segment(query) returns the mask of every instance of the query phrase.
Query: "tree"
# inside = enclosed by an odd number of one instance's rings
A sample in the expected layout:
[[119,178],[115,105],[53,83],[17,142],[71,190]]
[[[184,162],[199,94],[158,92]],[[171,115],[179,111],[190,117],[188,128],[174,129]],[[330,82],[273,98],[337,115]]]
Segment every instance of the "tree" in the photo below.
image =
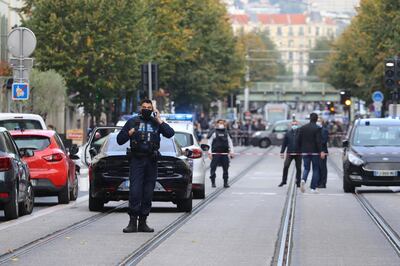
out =
[[321,69],[325,68],[327,63],[326,61],[333,48],[332,46],[333,40],[331,39],[326,38],[322,38],[317,40],[315,47],[310,51],[309,65],[309,69],[307,75],[310,76],[318,76],[322,75],[320,73]]

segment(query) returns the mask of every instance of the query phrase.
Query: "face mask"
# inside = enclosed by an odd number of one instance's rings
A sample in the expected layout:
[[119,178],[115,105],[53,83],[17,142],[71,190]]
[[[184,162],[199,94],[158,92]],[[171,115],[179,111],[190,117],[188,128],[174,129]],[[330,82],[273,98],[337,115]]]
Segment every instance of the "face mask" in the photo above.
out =
[[151,116],[153,111],[151,110],[145,109],[141,109],[141,115],[143,119],[148,120],[149,120]]
[[223,129],[226,127],[224,125],[220,124],[218,124],[217,128],[219,129]]
[[292,125],[292,129],[294,130],[298,129],[299,126],[297,125]]

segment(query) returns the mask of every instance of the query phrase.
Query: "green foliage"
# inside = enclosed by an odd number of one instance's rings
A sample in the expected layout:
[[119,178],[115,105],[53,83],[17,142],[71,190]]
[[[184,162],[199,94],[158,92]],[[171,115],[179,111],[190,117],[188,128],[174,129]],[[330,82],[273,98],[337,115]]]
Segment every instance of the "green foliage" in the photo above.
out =
[[384,89],[383,82],[384,62],[385,58],[393,57],[398,54],[398,45],[400,42],[400,5],[398,0],[362,0],[359,8],[357,16],[353,19],[351,24],[341,36],[334,44],[335,52],[329,56],[329,67],[323,71],[321,75],[337,88],[352,88],[353,94],[369,100],[372,91],[377,90],[384,90],[388,97],[389,92]]
[[322,38],[318,40],[317,41],[315,46],[310,52],[308,76],[319,76],[322,70],[326,68],[327,63],[326,60],[330,53],[332,49],[332,46],[333,40],[331,40],[326,38]]
[[140,65],[150,61],[160,63],[160,86],[168,91],[177,105],[189,108],[201,104],[207,105],[217,97],[223,96],[240,87],[244,68],[244,56],[241,52],[233,35],[224,5],[218,1],[210,0],[199,1],[195,0],[117,0],[113,1],[99,0],[28,0],[24,12],[29,16],[25,25],[33,30],[38,38],[38,44],[34,55],[41,70],[54,69],[66,79],[69,94],[80,92],[78,96],[74,98],[74,102],[84,106],[86,111],[93,115],[97,115],[107,107],[105,102],[121,98],[123,94],[134,95],[140,83]]

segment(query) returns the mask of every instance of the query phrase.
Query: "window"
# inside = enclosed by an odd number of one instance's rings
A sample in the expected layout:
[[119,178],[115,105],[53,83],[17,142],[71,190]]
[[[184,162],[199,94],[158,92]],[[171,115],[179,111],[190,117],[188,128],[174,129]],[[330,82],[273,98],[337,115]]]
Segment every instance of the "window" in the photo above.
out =
[[4,127],[5,128],[8,130],[29,129],[43,129],[41,124],[39,121],[35,120],[27,120],[15,119],[12,119],[8,120],[4,120],[0,121],[0,127]]
[[291,27],[289,27],[289,36],[293,36],[293,28]]
[[193,145],[194,143],[193,139],[191,134],[187,133],[179,132],[175,132],[175,138],[181,147],[187,147]]
[[55,140],[57,143],[57,144],[61,150],[62,149],[66,154],[66,150],[62,140],[61,139],[58,135],[59,134],[55,134],[54,136]]
[[319,36],[320,34],[320,28],[318,27],[316,27],[316,36]]
[[293,52],[289,52],[289,60],[293,60]]
[[1,134],[0,132],[0,151],[8,153],[15,154],[15,150],[14,149],[10,143],[10,140],[9,142],[7,134],[6,132],[2,132]]
[[305,28],[301,27],[299,29],[299,35],[302,36],[304,35],[304,29]]
[[283,28],[279,27],[277,29],[277,34],[278,36],[282,36],[282,29]]
[[50,144],[50,139],[46,137],[42,136],[30,136],[24,135],[22,136],[15,136],[13,137],[16,143],[19,148],[37,150],[43,150],[47,148]]
[[288,47],[293,47],[294,41],[293,40],[289,40],[288,43]]

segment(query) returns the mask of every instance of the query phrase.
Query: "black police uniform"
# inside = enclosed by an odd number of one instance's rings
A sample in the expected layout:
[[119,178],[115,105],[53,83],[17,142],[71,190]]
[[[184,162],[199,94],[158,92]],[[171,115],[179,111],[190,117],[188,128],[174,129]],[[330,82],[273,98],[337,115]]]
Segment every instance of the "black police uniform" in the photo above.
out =
[[[152,116],[148,119],[144,119],[142,115],[138,115],[128,120],[117,136],[117,141],[120,146],[129,141],[130,141],[130,168],[129,216],[131,217],[130,226],[132,221],[136,225],[137,216],[139,219],[139,225],[138,229],[140,232],[141,220],[147,228],[146,219],[150,212],[153,194],[157,177],[157,158],[159,154],[158,150],[160,145],[160,134],[170,139],[176,132],[166,123],[159,124]],[[132,128],[136,128],[134,133],[130,138],[129,132]],[[134,225],[132,230],[135,231]]]
[[300,186],[301,178],[301,166],[302,158],[300,148],[298,144],[299,130],[297,129],[290,129],[285,135],[284,140],[281,147],[281,154],[283,154],[287,148],[287,152],[284,164],[282,180],[281,184],[278,186],[282,186],[287,183],[288,170],[293,159],[295,160],[296,172],[296,184],[298,188]]
[[[230,139],[227,129],[215,129],[214,133],[211,133],[209,138],[212,138],[211,146],[212,158],[210,166],[210,178],[212,182],[213,187],[215,186],[215,182],[216,174],[215,174],[217,166],[222,166],[223,170],[224,187],[229,187],[228,183],[229,173],[228,175],[229,162],[229,158],[228,153],[233,152],[230,148],[229,137]],[[217,154],[222,153],[224,154]]]

